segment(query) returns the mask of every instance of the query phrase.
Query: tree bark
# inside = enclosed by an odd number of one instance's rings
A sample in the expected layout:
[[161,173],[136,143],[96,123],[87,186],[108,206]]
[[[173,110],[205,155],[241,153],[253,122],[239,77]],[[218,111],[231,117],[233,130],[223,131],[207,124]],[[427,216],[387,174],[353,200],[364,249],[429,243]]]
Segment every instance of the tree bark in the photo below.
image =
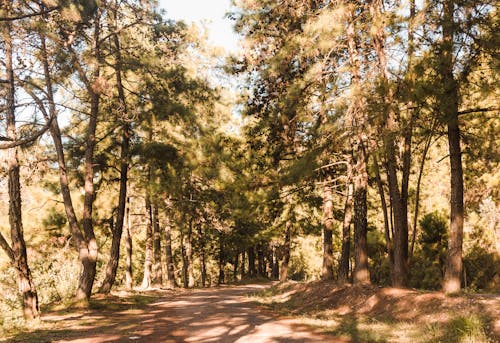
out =
[[167,213],[167,216],[164,230],[165,236],[165,258],[166,266],[167,274],[166,272],[167,280],[167,288],[171,289],[175,288],[175,281],[174,264],[172,252],[171,226],[170,219]]
[[367,231],[367,197],[368,175],[366,169],[366,161],[364,148],[359,146],[356,167],[356,174],[354,178],[354,249],[355,265],[353,273],[353,284],[370,284],[370,275],[368,267]]
[[201,274],[201,278],[202,288],[206,287],[207,274],[206,265],[206,260],[205,243],[205,239],[201,224],[199,223],[198,222],[197,226],[199,238],[200,260],[201,268],[200,272]]
[[244,249],[242,249],[241,254],[241,268],[240,266],[241,280],[243,280],[246,276],[246,271],[245,267],[246,261],[246,254]]
[[248,249],[248,257],[249,269],[248,267],[249,272],[249,276],[250,278],[254,278],[256,276],[255,257],[254,247],[252,246],[251,245]]
[[352,173],[352,166],[348,165],[348,169],[346,185],[346,196],[344,210],[344,215],[342,227],[342,240],[341,255],[339,265],[338,280],[340,284],[344,284],[348,282],[349,278],[350,264],[350,256],[351,234],[351,230],[350,230],[352,218],[352,198],[353,194]]
[[332,180],[331,175],[328,175],[324,181],[325,183],[323,189],[323,256],[322,273],[321,278],[324,280],[333,280],[333,248],[332,244],[333,232],[333,195],[331,181]]
[[130,199],[131,198],[127,197],[126,216],[127,221],[127,225],[125,227],[125,236],[126,258],[125,283],[127,290],[133,290],[133,276],[132,257],[133,247],[131,231],[131,226],[130,203]]
[[224,283],[225,281],[225,274],[224,270],[225,260],[225,254],[224,250],[223,237],[221,232],[219,232],[219,248],[218,265],[219,269],[218,282],[219,285]]
[[461,289],[461,279],[463,267],[462,255],[464,214],[463,191],[463,174],[461,157],[460,134],[458,111],[458,89],[456,81],[453,74],[453,51],[455,30],[454,17],[454,0],[447,0],[443,2],[443,18],[442,22],[443,38],[441,50],[441,71],[444,89],[443,99],[441,99],[440,109],[447,126],[451,172],[450,184],[451,188],[450,196],[450,232],[446,262],[446,267],[443,285],[443,291],[447,293],[458,293]]
[[185,249],[187,266],[188,288],[192,288],[195,286],[195,282],[193,268],[193,256],[192,239],[192,235],[193,219],[191,219],[188,226],[188,231],[186,237]]
[[[153,220],[152,207],[150,199],[149,190],[146,190],[145,204],[146,214],[146,233],[145,252],[144,273],[141,288],[146,289],[151,287],[152,270],[153,250],[153,231],[152,224]],[[148,175],[150,172],[148,169]]]
[[153,255],[152,278],[152,284],[155,286],[161,286],[163,282],[161,256],[161,233],[159,221],[159,215],[158,204],[155,200],[152,205],[153,213]]
[[[90,100],[90,116],[87,131],[84,164],[84,205],[82,219],[82,227],[88,249],[79,255],[83,256],[82,262],[83,266],[83,270],[81,274],[77,294],[77,299],[86,300],[90,299],[95,278],[98,252],[97,242],[94,234],[92,213],[95,196],[94,189],[94,152],[96,144],[96,132],[99,110],[100,95],[94,90],[93,85],[88,84],[87,90]],[[92,79],[95,83],[100,77],[100,65],[101,61],[100,44],[100,18],[101,14],[98,9],[94,17],[94,32],[93,43],[94,55],[97,62],[93,72]],[[84,78],[83,71],[81,71],[82,78]]]
[[272,269],[271,274],[273,279],[275,280],[279,280],[279,274],[280,276],[279,269],[279,260],[277,248],[275,244],[273,244],[272,247]]
[[258,277],[264,277],[265,275],[265,266],[264,255],[263,246],[261,242],[257,244],[257,273]]
[[287,280],[288,278],[288,271],[290,258],[291,246],[291,225],[292,225],[290,220],[288,220],[285,225],[285,233],[283,249],[283,257],[280,269],[280,276],[279,280],[282,282]]
[[[120,171],[119,196],[117,212],[116,225],[112,233],[112,241],[110,257],[106,269],[106,275],[99,292],[107,295],[110,291],[115,281],[120,255],[120,246],[125,217],[125,210],[127,198],[128,168],[129,170],[129,151],[131,131],[128,121],[128,111],[122,79],[122,61],[120,41],[116,32],[113,37],[115,51],[114,53],[116,60],[114,68],[116,81],[117,85],[120,115],[122,123],[122,132],[120,152]],[[114,10],[115,28],[117,30],[117,10],[115,6]]]
[[[2,237],[5,244],[2,244],[8,255],[12,257],[11,261],[17,272],[19,290],[22,296],[23,315],[27,319],[33,319],[39,317],[38,297],[36,288],[33,282],[31,272],[29,268],[25,241],[23,233],[20,176],[20,168],[18,158],[18,148],[14,147],[7,150],[8,178],[9,210],[9,219],[11,239],[11,247],[6,248],[8,245]],[[5,52],[5,63],[7,83],[6,110],[6,127],[7,137],[14,142],[17,138],[16,127],[14,70],[13,61],[12,26],[10,22],[3,24],[3,36]],[[11,6],[8,1],[4,1],[3,5],[8,14],[11,10]]]

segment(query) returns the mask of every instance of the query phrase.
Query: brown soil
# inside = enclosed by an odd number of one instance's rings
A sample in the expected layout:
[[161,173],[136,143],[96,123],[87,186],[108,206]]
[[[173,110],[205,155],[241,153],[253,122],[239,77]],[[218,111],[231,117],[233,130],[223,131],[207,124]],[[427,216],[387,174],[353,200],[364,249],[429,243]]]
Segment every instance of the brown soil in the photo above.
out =
[[271,297],[274,303],[273,308],[281,312],[295,315],[314,314],[326,315],[333,314],[342,316],[347,315],[361,315],[373,318],[380,318],[386,320],[412,322],[424,325],[432,323],[444,323],[459,316],[466,316],[474,314],[486,319],[489,323],[489,328],[495,339],[500,339],[500,294],[464,294],[457,296],[447,296],[441,292],[418,291],[409,289],[383,288],[376,286],[355,286],[349,285],[339,286],[333,282],[318,281],[307,283],[289,282],[275,286],[272,292],[275,296]]
[[11,338],[9,342],[78,342],[83,343],[106,342],[291,342],[345,342],[345,340],[322,334],[291,319],[279,318],[251,301],[245,294],[260,291],[270,285],[244,285],[163,294],[157,301],[137,307],[131,306],[126,298],[114,296],[102,300],[102,308],[82,311],[73,311],[63,314],[59,312],[47,313],[41,318],[44,323],[54,323],[53,327],[21,333]]

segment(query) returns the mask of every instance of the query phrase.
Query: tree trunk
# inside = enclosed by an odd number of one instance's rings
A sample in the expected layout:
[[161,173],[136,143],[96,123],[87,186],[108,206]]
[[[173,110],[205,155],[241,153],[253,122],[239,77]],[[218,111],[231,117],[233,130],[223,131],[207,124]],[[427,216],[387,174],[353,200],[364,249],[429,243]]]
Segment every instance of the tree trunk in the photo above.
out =
[[333,195],[331,182],[332,180],[331,175],[328,175],[324,182],[325,182],[323,189],[323,253],[322,276],[321,275],[322,280],[333,280],[333,248],[332,244],[333,228]]
[[[23,299],[22,306],[25,319],[33,319],[39,317],[39,312],[37,291],[33,282],[28,262],[26,248],[23,233],[21,199],[20,172],[18,157],[18,148],[14,147],[7,150],[8,178],[9,210],[9,220],[12,245],[6,249],[17,272],[18,280],[18,287]],[[12,141],[17,140],[15,110],[15,93],[12,38],[11,33],[12,27],[10,23],[4,23],[3,32],[3,36],[5,51],[5,63],[7,80],[6,113],[6,127],[7,137]],[[9,1],[5,1],[3,4],[9,14],[11,9]],[[9,245],[3,240],[6,245],[4,249]]]
[[[77,294],[77,299],[84,300],[90,299],[93,285],[95,279],[98,250],[97,242],[94,234],[92,213],[95,196],[94,189],[94,152],[96,144],[96,133],[99,110],[100,95],[94,91],[93,85],[87,82],[87,89],[90,99],[90,114],[86,140],[84,164],[84,205],[82,219],[82,226],[88,249],[82,253],[83,257],[83,270],[81,274]],[[97,62],[92,77],[92,81],[97,81],[100,77],[100,65],[101,61],[100,50],[100,18],[101,14],[98,9],[94,17],[94,55]]]
[[174,264],[172,252],[171,226],[170,219],[167,214],[166,222],[164,230],[165,236],[165,255],[167,283],[167,288],[171,289],[175,288],[175,281]]
[[265,275],[265,265],[263,248],[262,243],[258,243],[257,246],[257,269],[258,277],[264,277]]
[[161,286],[163,282],[162,278],[163,270],[162,272],[161,253],[161,233],[159,221],[159,216],[158,205],[156,201],[152,203],[153,211],[153,256],[152,277],[152,281],[153,285],[157,286]]
[[367,231],[367,196],[368,176],[366,168],[366,161],[364,149],[361,145],[359,146],[356,167],[356,174],[354,178],[354,249],[355,265],[353,273],[353,280],[354,284],[370,284],[370,275],[368,267]]
[[245,267],[246,259],[246,254],[244,249],[242,249],[241,254],[241,265],[240,269],[241,277],[242,281],[246,276],[246,271]]
[[125,283],[127,290],[133,290],[133,278],[132,257],[133,247],[132,243],[131,226],[130,203],[130,198],[127,196],[126,216],[125,214],[127,220],[127,224],[125,228],[125,235],[126,257]]
[[[379,70],[385,92],[383,95],[384,99],[384,123],[383,138],[390,198],[393,210],[394,228],[393,247],[394,245],[394,264],[392,284],[395,287],[403,287],[407,286],[408,280],[408,232],[407,209],[407,188],[408,184],[410,156],[405,156],[404,160],[405,174],[404,173],[400,192],[398,183],[396,145],[396,137],[398,129],[396,114],[394,106],[394,96],[392,88],[390,86],[390,76],[387,67],[387,58],[385,48],[385,32],[383,27],[379,25],[371,30],[373,43],[379,62]],[[371,2],[370,10],[375,22],[381,23],[383,19],[381,0],[376,0]],[[405,152],[410,153],[408,146],[405,145]],[[411,143],[411,135],[409,143],[406,139],[405,144]]]
[[272,279],[277,280],[279,280],[279,274],[280,276],[279,269],[279,260],[278,253],[276,245],[273,244],[272,247],[272,270],[271,275],[272,273]]
[[153,222],[152,213],[152,207],[150,199],[149,190],[146,190],[145,206],[146,212],[146,221],[147,219],[146,228],[145,256],[143,281],[141,286],[143,289],[147,289],[151,287],[152,270],[153,250],[153,235],[152,220]]
[[225,255],[223,241],[222,233],[220,231],[219,234],[219,254],[218,265],[219,269],[218,282],[219,285],[224,283],[225,281],[225,274],[224,270],[225,260]]
[[201,224],[197,222],[197,229],[199,237],[199,247],[200,261],[201,267],[200,265],[201,283],[203,288],[206,287],[207,276],[206,265],[206,260],[205,243],[205,239]]
[[89,245],[81,230],[75,211],[69,186],[69,181],[67,173],[67,166],[65,161],[64,150],[62,142],[62,137],[56,116],[57,113],[54,98],[51,74],[48,59],[48,55],[45,35],[40,30],[41,50],[41,54],[46,86],[46,92],[49,105],[49,110],[50,116],[43,110],[43,103],[39,104],[40,109],[44,115],[45,119],[49,121],[49,117],[53,118],[49,130],[54,143],[57,156],[59,178],[61,189],[61,194],[63,198],[64,206],[71,234],[75,242],[75,248],[78,252],[80,261],[82,266],[76,298],[81,300],[86,298],[88,292],[84,290],[89,288],[89,285],[80,284],[89,278],[83,276],[84,272],[88,274],[87,269],[93,267],[86,262],[87,258],[90,254]]
[[285,225],[285,238],[283,248],[283,257],[280,269],[280,276],[279,280],[282,282],[287,280],[288,278],[288,271],[290,258],[291,246],[291,224],[290,220],[288,220]]
[[186,254],[187,270],[188,284],[188,288],[192,288],[195,286],[195,282],[193,268],[193,256],[192,239],[192,235],[193,219],[191,219],[188,226],[188,231],[186,237],[185,250]]
[[233,279],[235,282],[238,281],[238,270],[239,258],[239,254],[237,251],[234,257],[233,264]]
[[182,266],[182,276],[183,286],[184,288],[188,288],[188,263],[187,259],[185,246],[184,241],[184,235],[182,231],[181,229],[180,241],[181,245],[181,246]]
[[441,64],[442,68],[441,72],[443,81],[444,93],[440,106],[441,112],[447,124],[451,175],[450,183],[451,187],[450,210],[450,232],[446,262],[446,267],[443,285],[443,291],[447,293],[458,293],[461,289],[461,279],[463,267],[462,254],[464,214],[463,191],[463,174],[461,157],[460,134],[458,112],[458,88],[453,73],[453,63],[454,17],[454,6],[455,4],[453,0],[446,0],[443,4],[443,19],[442,23],[443,35]]
[[254,247],[252,246],[251,245],[248,249],[248,254],[249,272],[249,276],[250,278],[254,278],[256,276],[255,257]]
[[[123,229],[125,217],[125,210],[127,198],[127,189],[129,162],[129,151],[131,131],[128,121],[128,113],[124,89],[122,81],[122,61],[120,41],[116,32],[113,37],[115,52],[114,54],[116,59],[115,68],[115,76],[117,84],[119,107],[119,116],[122,122],[122,132],[120,152],[120,171],[119,196],[116,223],[116,227],[112,232],[112,241],[110,257],[106,269],[106,275],[99,292],[107,295],[110,291],[115,281],[120,255],[120,245]],[[117,10],[115,6],[114,12],[115,30],[118,26],[117,19]]]
[[350,230],[352,218],[352,198],[353,194],[352,173],[351,167],[347,167],[349,168],[347,175],[347,182],[346,193],[347,191],[345,202],[343,223],[342,228],[342,240],[341,255],[339,263],[339,269],[338,280],[340,284],[347,283],[349,279],[350,263],[351,230]]

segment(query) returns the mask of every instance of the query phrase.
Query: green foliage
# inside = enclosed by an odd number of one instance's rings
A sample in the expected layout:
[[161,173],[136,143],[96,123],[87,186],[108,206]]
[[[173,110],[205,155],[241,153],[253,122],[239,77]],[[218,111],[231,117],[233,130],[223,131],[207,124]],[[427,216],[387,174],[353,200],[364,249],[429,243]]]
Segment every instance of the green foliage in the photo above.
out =
[[481,246],[475,245],[468,251],[464,257],[464,265],[466,281],[465,286],[472,291],[492,291],[497,293],[500,292],[500,258],[497,252],[490,252]]
[[417,288],[430,289],[440,289],[444,273],[444,266],[446,257],[447,241],[448,234],[447,221],[443,214],[436,212],[432,212],[423,216],[420,222],[420,236],[418,242],[418,246],[415,252],[412,262],[412,266],[418,266],[418,268],[411,268],[410,286]]

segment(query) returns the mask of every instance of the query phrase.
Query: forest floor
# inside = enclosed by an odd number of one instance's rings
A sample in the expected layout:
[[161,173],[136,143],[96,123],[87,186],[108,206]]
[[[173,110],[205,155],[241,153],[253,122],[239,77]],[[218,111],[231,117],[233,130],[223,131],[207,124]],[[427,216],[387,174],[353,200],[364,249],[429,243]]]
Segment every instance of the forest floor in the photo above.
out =
[[273,286],[255,295],[255,299],[263,306],[282,316],[290,316],[297,319],[304,324],[321,329],[323,333],[328,333],[353,342],[467,342],[475,343],[486,342],[500,342],[500,294],[464,294],[453,296],[447,296],[443,293],[408,289],[386,288],[375,286],[339,286],[333,282],[320,281],[307,283],[290,281]]
[[500,295],[462,295],[455,297],[448,297],[438,292],[426,292],[369,286],[361,287],[349,286],[339,287],[333,283],[325,282],[300,283],[294,282],[278,284],[254,284],[190,290],[134,292],[117,292],[110,296],[95,296],[89,309],[67,308],[63,303],[45,310],[41,320],[37,323],[9,332],[1,342],[78,342],[83,343],[108,342],[343,342],[500,342]]

